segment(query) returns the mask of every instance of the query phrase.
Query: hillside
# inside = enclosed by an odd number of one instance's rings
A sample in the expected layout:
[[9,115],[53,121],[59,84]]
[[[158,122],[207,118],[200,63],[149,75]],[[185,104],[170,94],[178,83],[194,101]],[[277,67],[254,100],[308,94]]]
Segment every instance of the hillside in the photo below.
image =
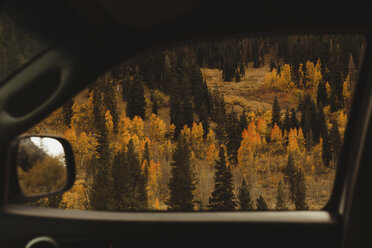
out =
[[[327,203],[333,184],[337,161],[347,120],[348,108],[355,81],[356,66],[353,59],[359,50],[350,50],[348,55],[340,56],[343,40],[339,37],[332,38],[340,44],[336,53],[333,48],[309,57],[298,60],[298,56],[283,51],[293,49],[293,40],[297,40],[299,49],[308,49],[300,41],[309,37],[287,37],[292,43],[279,45],[280,41],[259,39],[224,41],[163,51],[121,64],[104,75],[70,102],[28,132],[61,135],[72,143],[77,160],[79,185],[63,195],[57,205],[52,205],[47,198],[40,202],[43,206],[103,210],[187,210],[293,210],[320,209]],[[312,37],[315,45],[318,39],[330,46],[328,37]],[[345,60],[335,66],[335,55]]]

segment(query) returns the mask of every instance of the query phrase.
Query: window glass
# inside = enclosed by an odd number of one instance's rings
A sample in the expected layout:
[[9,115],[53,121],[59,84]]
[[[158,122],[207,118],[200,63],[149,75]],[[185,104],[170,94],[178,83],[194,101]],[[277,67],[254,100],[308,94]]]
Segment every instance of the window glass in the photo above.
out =
[[77,179],[73,188],[64,194],[27,204],[53,207],[98,210],[132,211],[153,210],[167,211],[296,210],[319,210],[328,202],[332,188],[350,108],[351,97],[357,81],[358,71],[365,46],[364,37],[356,35],[298,35],[274,37],[236,38],[200,43],[144,54],[116,66],[42,122],[30,129],[27,133],[37,133],[59,135],[69,140],[75,151],[77,167]]

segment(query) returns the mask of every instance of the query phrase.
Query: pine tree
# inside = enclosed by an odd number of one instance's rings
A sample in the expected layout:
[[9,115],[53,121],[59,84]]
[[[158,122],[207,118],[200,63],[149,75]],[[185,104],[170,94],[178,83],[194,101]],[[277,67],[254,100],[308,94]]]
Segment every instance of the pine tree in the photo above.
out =
[[308,206],[306,202],[306,193],[305,176],[303,170],[301,168],[297,170],[295,176],[295,192],[294,197],[295,209],[298,210],[307,210],[308,208]]
[[243,62],[241,62],[240,65],[239,72],[242,78],[243,77],[245,76],[245,67]]
[[226,129],[226,142],[225,140],[227,150],[229,157],[230,158],[228,158],[230,162],[236,164],[237,162],[237,153],[241,143],[242,137],[242,133],[240,129],[239,122],[235,112],[233,110],[229,115],[227,122]]
[[241,77],[239,72],[237,70],[235,73],[235,82],[240,82],[241,81]]
[[151,95],[151,99],[150,99],[152,103],[152,114],[153,112],[156,116],[158,114],[158,110],[159,108],[157,100],[155,99],[153,93]]
[[238,200],[240,207],[239,209],[243,211],[253,211],[253,202],[252,202],[250,193],[247,185],[245,181],[245,179],[243,179],[242,184],[239,190]]
[[256,202],[256,210],[259,211],[265,211],[269,210],[269,209],[266,202],[262,196],[261,194],[257,199]]
[[284,172],[285,177],[284,178],[285,182],[289,183],[290,189],[292,203],[295,199],[295,177],[296,169],[294,160],[293,155],[291,152],[288,156],[288,158],[286,166]]
[[275,123],[281,128],[281,121],[280,108],[277,98],[277,96],[275,96],[272,108],[272,127],[274,127]]
[[135,150],[134,144],[132,139],[130,139],[125,153],[120,151],[115,155],[113,163],[112,173],[113,183],[114,187],[113,188],[115,199],[115,204],[114,208],[118,210],[144,210],[148,208],[146,186],[147,182],[145,177],[143,173],[141,173],[141,168],[140,163],[138,159],[138,155]]
[[275,205],[276,210],[286,210],[288,209],[285,203],[284,196],[284,188],[281,180],[279,180],[277,192],[276,199],[276,207]]
[[71,123],[71,119],[73,114],[72,106],[74,105],[74,101],[75,100],[71,99],[63,105],[63,111],[62,109],[63,115],[64,124],[68,127],[69,127]]
[[291,118],[290,116],[291,124],[291,128],[295,128],[298,129],[299,127],[297,116],[296,112],[294,108],[292,108],[291,111]]
[[233,193],[232,174],[229,167],[227,166],[226,161],[224,148],[220,145],[219,153],[219,157],[215,165],[215,186],[211,196],[209,200],[209,209],[215,211],[232,211],[236,206],[235,197]]
[[241,133],[245,130],[243,129],[247,129],[248,125],[248,122],[245,110],[243,110],[242,114],[239,119],[239,130]]
[[283,131],[285,131],[289,132],[289,131],[291,128],[291,122],[289,112],[287,108],[285,115],[283,123]]
[[317,104],[319,105],[321,102],[324,106],[327,105],[328,101],[327,93],[326,89],[325,84],[324,82],[320,82],[318,85],[317,94]]
[[145,108],[146,104],[145,101],[143,83],[141,78],[137,72],[134,78],[129,84],[127,91],[128,91],[127,96],[127,104],[126,108],[127,116],[132,119],[137,115],[143,119],[145,118]]
[[169,210],[174,211],[192,211],[194,206],[193,199],[193,192],[195,189],[195,185],[193,181],[192,174],[190,158],[191,156],[191,152],[188,144],[184,138],[181,135],[178,139],[177,146],[173,154],[173,160],[171,173],[172,175],[169,183],[170,197],[169,201],[167,203]]

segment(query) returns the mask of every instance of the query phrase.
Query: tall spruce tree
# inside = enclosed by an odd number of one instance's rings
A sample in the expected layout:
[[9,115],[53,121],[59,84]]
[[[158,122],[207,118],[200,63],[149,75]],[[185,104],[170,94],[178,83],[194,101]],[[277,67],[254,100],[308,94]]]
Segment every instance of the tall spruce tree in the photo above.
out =
[[284,188],[282,182],[282,180],[279,180],[277,192],[276,199],[276,204],[275,206],[276,210],[286,210],[288,209],[285,203],[284,194]]
[[64,124],[68,127],[70,126],[71,122],[71,120],[73,113],[72,107],[74,103],[74,101],[75,100],[71,99],[69,101],[64,104],[62,109],[63,115]]
[[285,131],[289,132],[289,129],[290,131],[292,124],[291,126],[291,121],[289,111],[287,108],[285,115],[283,123],[283,131]]
[[208,208],[214,211],[232,211],[236,206],[235,197],[233,193],[232,174],[230,169],[227,165],[224,148],[220,145],[219,152],[219,156],[217,161],[215,161],[215,186],[210,198]]
[[290,116],[291,124],[291,128],[295,128],[298,129],[299,127],[299,125],[297,117],[296,111],[293,107],[291,110],[291,118]]
[[256,203],[256,210],[259,211],[268,211],[269,209],[267,204],[265,200],[264,199],[260,193],[260,196],[257,198]]
[[173,154],[173,159],[171,173],[172,175],[169,183],[170,197],[169,201],[167,203],[169,210],[174,211],[192,211],[194,207],[193,196],[193,192],[195,189],[195,185],[192,177],[191,160],[190,162],[191,153],[189,145],[185,139],[181,135],[178,139],[177,146]]
[[115,198],[115,209],[120,210],[145,210],[148,206],[147,200],[146,183],[147,185],[146,179],[141,171],[140,164],[138,158],[132,139],[128,143],[126,152],[119,151],[114,158],[112,171],[113,185],[113,190]]
[[288,158],[286,166],[284,172],[285,177],[284,178],[285,182],[287,182],[288,183],[290,188],[291,198],[292,202],[294,202],[295,198],[295,180],[296,168],[294,160],[293,155],[291,152],[288,156]]
[[294,197],[295,209],[298,210],[307,210],[308,208],[308,206],[306,202],[306,193],[305,176],[303,171],[301,168],[297,170],[295,176],[295,192]]
[[239,210],[246,211],[253,211],[254,209],[253,204],[249,190],[247,185],[245,179],[243,179],[242,184],[239,190],[238,201],[240,206]]
[[239,121],[237,117],[236,112],[235,113],[234,110],[229,114],[227,121],[226,130],[226,142],[225,140],[227,150],[229,157],[229,161],[232,163],[236,164],[237,162],[237,156],[238,150],[240,146],[242,138],[242,133],[239,125]]
[[274,101],[272,107],[272,120],[271,124],[273,128],[275,124],[276,123],[281,129],[281,117],[280,110],[281,112],[280,106],[278,102],[277,96],[275,96]]
[[138,73],[136,73],[132,80],[129,83],[128,87],[127,102],[126,111],[129,118],[134,118],[134,116],[138,116],[142,118],[143,120],[145,117],[145,108],[146,104],[145,101],[143,83],[142,79]]

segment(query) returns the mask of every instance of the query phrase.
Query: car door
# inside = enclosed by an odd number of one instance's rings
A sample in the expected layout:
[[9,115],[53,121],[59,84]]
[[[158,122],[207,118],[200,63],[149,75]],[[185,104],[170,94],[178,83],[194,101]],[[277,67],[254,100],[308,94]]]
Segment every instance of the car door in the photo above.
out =
[[[345,132],[343,148],[336,173],[334,185],[329,201],[323,209],[315,211],[225,212],[112,212],[33,208],[16,204],[12,198],[15,193],[10,172],[12,163],[10,155],[12,140],[43,119],[86,87],[88,83],[116,64],[144,51],[158,47],[172,47],[175,43],[185,44],[194,39],[209,40],[217,35],[240,34],[247,33],[251,36],[279,31],[270,26],[261,29],[251,28],[249,21],[230,19],[225,22],[227,28],[219,29],[221,18],[215,13],[223,13],[228,10],[236,9],[235,5],[215,5],[210,10],[208,4],[203,4],[192,12],[162,24],[144,28],[127,27],[109,19],[84,22],[74,19],[79,28],[69,26],[73,32],[70,36],[63,32],[64,38],[29,63],[2,83],[0,91],[1,109],[1,169],[2,180],[1,189],[1,215],[0,234],[4,246],[23,246],[35,237],[49,236],[55,239],[61,247],[71,247],[174,246],[210,246],[223,247],[227,246],[278,247],[342,247],[361,247],[365,244],[370,245],[368,224],[370,219],[366,197],[370,184],[368,180],[369,164],[368,148],[370,132],[369,121],[371,100],[370,71],[370,49],[366,49],[351,107],[348,124]],[[370,36],[365,29],[349,29],[307,28],[312,19],[280,29],[280,34],[286,35],[293,32],[305,33],[314,31],[343,32],[355,31],[365,36],[366,43],[370,43]],[[270,16],[271,10],[265,13],[265,6],[252,5],[273,23],[280,15]],[[31,7],[27,13],[37,19],[35,7]],[[46,21],[53,17],[52,10],[50,15],[43,16],[39,19]],[[291,13],[287,6],[277,7],[285,13]],[[65,16],[55,22],[61,24],[65,22]],[[25,23],[24,28],[36,28],[29,23]],[[39,28],[43,36],[48,29]],[[291,16],[299,17],[298,11]],[[89,18],[96,16],[89,12]],[[322,20],[329,20],[322,15]],[[325,12],[326,6],[320,13]],[[311,7],[306,13],[310,14]]]

